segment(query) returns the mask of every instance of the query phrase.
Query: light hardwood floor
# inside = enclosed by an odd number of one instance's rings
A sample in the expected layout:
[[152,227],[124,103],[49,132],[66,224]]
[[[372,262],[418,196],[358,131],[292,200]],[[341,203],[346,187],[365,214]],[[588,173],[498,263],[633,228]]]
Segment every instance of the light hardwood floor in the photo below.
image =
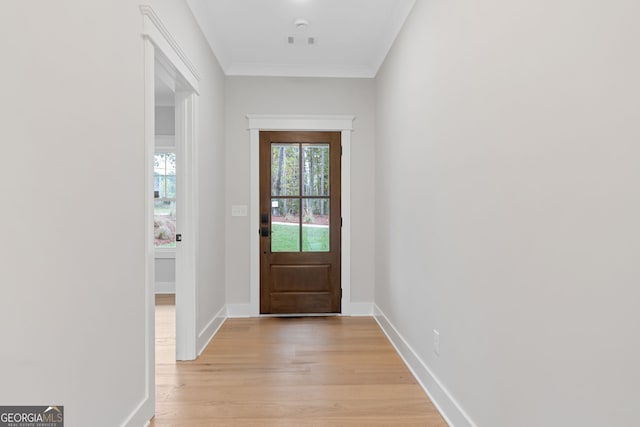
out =
[[157,363],[157,414],[151,427],[258,426],[447,426],[372,318],[343,317],[269,318],[228,319],[197,361],[189,362],[175,362],[174,327],[175,317],[171,298],[161,297],[156,307]]

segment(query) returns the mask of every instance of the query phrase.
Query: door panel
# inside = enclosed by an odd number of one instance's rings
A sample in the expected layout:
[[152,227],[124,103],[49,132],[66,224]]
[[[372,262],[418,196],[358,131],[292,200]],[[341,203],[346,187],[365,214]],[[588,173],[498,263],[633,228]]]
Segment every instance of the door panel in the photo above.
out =
[[341,311],[340,257],[341,246],[340,183],[340,132],[260,132],[260,183],[261,281],[260,313],[336,313]]
[[298,292],[326,292],[330,290],[329,288],[331,267],[330,265],[273,265],[271,269],[270,279],[271,289],[276,292],[285,292],[289,291]]

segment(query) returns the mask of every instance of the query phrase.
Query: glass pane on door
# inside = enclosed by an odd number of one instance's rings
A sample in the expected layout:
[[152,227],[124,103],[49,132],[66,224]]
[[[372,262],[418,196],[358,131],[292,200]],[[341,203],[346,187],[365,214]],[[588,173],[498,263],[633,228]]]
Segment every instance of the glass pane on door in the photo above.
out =
[[285,199],[271,198],[271,252],[300,252],[300,203],[299,199]]
[[302,187],[304,196],[329,196],[329,169],[330,165],[329,148],[329,144],[302,144],[302,162],[303,166]]
[[302,221],[302,252],[330,252],[330,233],[329,198],[312,198],[303,200]]
[[299,144],[271,144],[271,192],[273,197],[284,196],[297,196],[300,194],[299,167]]

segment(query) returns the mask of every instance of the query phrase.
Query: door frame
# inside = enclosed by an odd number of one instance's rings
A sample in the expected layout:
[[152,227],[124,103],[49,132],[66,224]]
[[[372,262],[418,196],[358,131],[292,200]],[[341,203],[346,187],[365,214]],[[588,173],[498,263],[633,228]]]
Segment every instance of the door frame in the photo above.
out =
[[[155,119],[154,84],[156,73],[156,63],[161,63],[164,69],[175,81],[175,143],[177,150],[178,165],[177,172],[177,212],[178,232],[183,235],[183,240],[176,247],[176,360],[194,360],[197,355],[196,345],[197,341],[196,255],[198,228],[197,215],[197,191],[196,136],[197,98],[199,94],[199,73],[150,6],[140,6],[144,18],[145,62],[145,141],[146,182],[149,187],[146,195],[147,209],[147,242],[153,249],[153,159],[155,143]],[[154,283],[150,283],[151,297],[155,306]],[[147,271],[154,269],[154,257],[147,267]],[[153,277],[153,272],[147,275]]]
[[260,316],[260,296],[259,217],[259,131],[334,131],[341,132],[342,145],[341,168],[341,203],[343,223],[341,233],[342,244],[341,261],[342,305],[342,315],[366,315],[371,314],[369,304],[351,303],[350,260],[351,256],[351,136],[356,115],[264,115],[248,114],[250,137],[250,207],[249,211],[250,243],[250,301],[248,313],[233,313],[242,316]]
[[[189,233],[197,237],[198,224],[192,220],[196,215],[197,188],[193,185],[196,181],[195,158],[194,152],[196,145],[196,100],[199,93],[198,83],[200,75],[161,20],[150,6],[142,5],[140,11],[143,17],[144,75],[144,184],[145,228],[145,281],[144,286],[145,384],[144,395],[132,414],[124,421],[123,425],[145,425],[155,415],[155,278],[154,211],[154,174],[153,161],[155,150],[155,84],[156,62],[160,61],[175,72],[176,86],[176,144],[182,150],[183,166],[183,180],[190,186],[183,196],[181,211],[189,225]],[[180,248],[176,248],[176,262],[180,259],[191,271],[186,271],[176,278],[176,295],[180,295],[180,300],[176,299],[176,354],[186,358],[196,358],[196,296],[195,269],[196,239],[186,239]]]
[[[260,130],[260,142],[260,301],[260,313],[276,315],[336,315],[342,313],[341,256],[342,252],[341,165],[341,132],[313,131],[295,131],[277,132]],[[288,200],[298,204],[298,226],[297,239],[298,249],[291,251],[273,251],[272,244],[275,235],[272,204],[274,198],[281,198],[295,197]],[[281,196],[273,196],[272,172],[274,145],[295,148],[298,166],[297,191],[290,192],[285,190]],[[305,226],[303,219],[306,202],[315,201],[328,202],[327,211],[329,222],[327,230],[329,247],[325,250],[316,251],[310,248],[304,250]],[[329,186],[316,193],[312,190],[307,195],[303,189],[306,181],[305,162],[305,147],[326,148],[326,155],[322,164],[316,163],[316,171],[323,169],[322,175],[328,171],[324,184]],[[288,283],[298,292],[307,294],[303,297],[288,292],[295,290],[280,282],[281,288],[273,280],[277,270],[288,269],[303,275],[297,280],[308,281],[318,280],[313,286]],[[287,170],[282,176],[285,182],[292,171]],[[269,231],[266,238],[262,233],[265,229]],[[316,272],[308,275],[311,268]],[[290,157],[282,152],[283,157]],[[265,223],[264,214],[268,217]]]

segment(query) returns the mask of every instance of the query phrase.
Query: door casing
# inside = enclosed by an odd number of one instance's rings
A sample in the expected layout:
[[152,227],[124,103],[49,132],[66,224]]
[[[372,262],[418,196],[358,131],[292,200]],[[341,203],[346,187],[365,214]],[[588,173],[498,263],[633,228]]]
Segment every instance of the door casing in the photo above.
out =
[[[145,209],[145,302],[144,306],[145,330],[145,386],[144,395],[139,405],[125,421],[123,425],[144,425],[155,413],[155,262],[153,200],[154,180],[153,160],[155,151],[155,83],[156,63],[160,61],[174,71],[178,89],[176,93],[176,110],[184,120],[180,132],[176,134],[176,144],[182,144],[183,150],[195,150],[196,98],[199,93],[199,74],[150,5],[141,5],[140,10],[143,17],[144,65],[144,166],[145,194],[140,197],[144,197]],[[187,357],[196,356],[196,296],[195,270],[190,281],[176,277],[176,285],[181,287],[180,292],[182,296],[180,303],[176,307],[176,317],[181,316],[184,327],[176,329],[176,350]],[[182,200],[181,214],[191,216],[197,200],[197,188],[192,188],[187,197],[192,197],[192,201]],[[188,259],[184,257],[195,256],[195,239],[186,242],[191,249],[187,250],[185,255],[177,253],[188,265],[195,265],[195,258]],[[188,163],[181,166],[184,171],[189,170],[191,182],[195,182],[195,169]],[[197,233],[197,223],[192,223],[190,233]],[[188,159],[190,154],[183,154],[183,159]]]
[[247,307],[227,305],[228,317],[255,316],[260,316],[260,264],[259,249],[259,131],[336,131],[341,132],[342,147],[341,168],[342,172],[341,185],[341,202],[343,223],[341,232],[342,250],[341,257],[342,315],[372,315],[371,305],[364,303],[351,303],[351,294],[350,265],[351,253],[351,242],[350,238],[351,230],[351,135],[353,128],[354,115],[254,115],[247,115],[250,133],[250,207],[249,211],[250,243],[250,302]]

